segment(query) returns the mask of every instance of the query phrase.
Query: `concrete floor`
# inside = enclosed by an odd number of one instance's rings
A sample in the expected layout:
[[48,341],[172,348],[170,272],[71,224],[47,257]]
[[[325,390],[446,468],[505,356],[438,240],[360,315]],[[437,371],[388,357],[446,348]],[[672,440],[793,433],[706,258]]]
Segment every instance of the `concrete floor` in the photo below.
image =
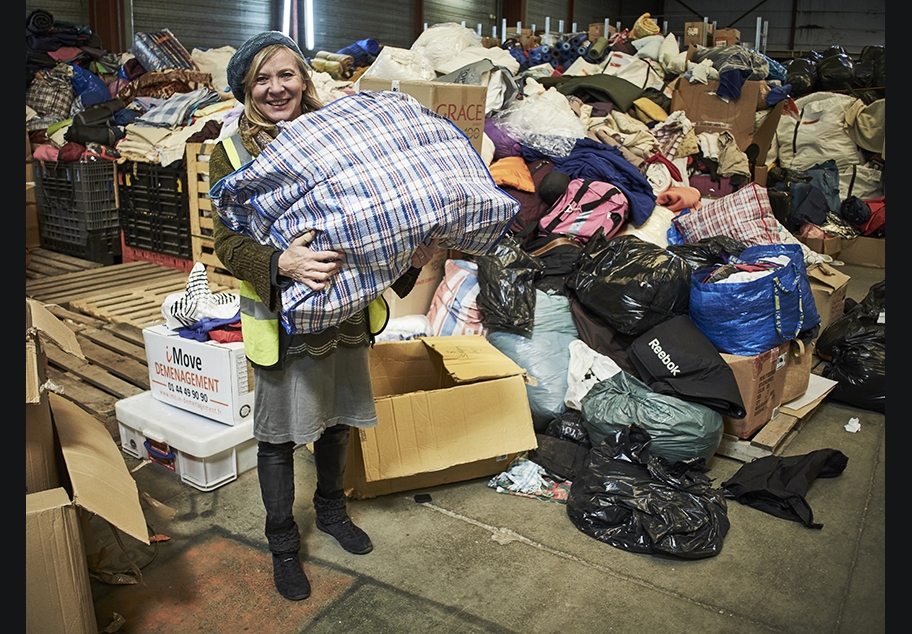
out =
[[[200,492],[161,467],[124,456],[142,491],[174,511],[173,515],[145,504],[150,530],[171,539],[151,546],[125,542],[134,562],[141,567],[144,584],[118,585],[92,581],[99,629],[120,624],[119,633],[173,632],[442,633],[726,633],[885,633],[885,415],[825,401],[783,451],[783,455],[799,455],[823,448],[836,448],[848,456],[848,466],[839,477],[814,481],[806,498],[823,529],[814,530],[729,500],[728,515],[731,526],[718,556],[694,561],[629,553],[593,539],[573,527],[563,504],[496,493],[484,479],[421,490],[433,499],[428,503],[415,503],[415,491],[348,503],[351,515],[371,536],[376,549],[366,556],[350,555],[313,525],[314,462],[306,448],[297,452],[299,493],[295,512],[303,533],[305,569],[313,585],[313,595],[302,603],[283,600],[272,587],[271,563],[262,534],[263,514],[255,469],[213,492]],[[851,279],[848,295],[860,301],[872,284],[884,278],[884,269],[844,266]],[[718,455],[709,462],[710,476],[720,485],[743,465]],[[843,428],[852,416],[861,420],[861,430],[851,434]]]

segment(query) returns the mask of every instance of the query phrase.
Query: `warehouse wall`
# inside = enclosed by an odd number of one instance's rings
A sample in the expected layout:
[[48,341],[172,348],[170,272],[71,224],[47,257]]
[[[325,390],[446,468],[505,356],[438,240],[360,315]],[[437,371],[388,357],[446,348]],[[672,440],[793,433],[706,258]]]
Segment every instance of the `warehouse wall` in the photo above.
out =
[[757,18],[768,23],[765,53],[774,58],[797,56],[801,52],[813,50],[823,52],[829,45],[842,45],[851,55],[857,55],[864,46],[885,45],[885,0],[871,0],[863,3],[850,0],[763,0],[753,3],[735,3],[728,0],[666,0],[661,19],[669,21],[669,28],[676,34],[683,33],[683,23],[690,21],[701,21],[705,17],[717,23],[718,28],[737,28],[741,31],[742,41],[756,46]]
[[[682,34],[684,22],[708,19],[720,28],[739,28],[744,42],[755,45],[758,18],[767,25],[765,51],[772,57],[790,57],[813,49],[821,52],[831,45],[840,45],[856,56],[865,45],[885,45],[885,0],[858,3],[851,0],[762,0],[752,3],[734,3],[729,0],[674,0],[639,2],[580,0],[414,0],[398,3],[393,11],[388,3],[359,0],[313,0],[315,13],[315,49],[336,51],[359,39],[371,37],[386,45],[408,48],[420,32],[423,23],[462,22],[474,29],[482,23],[483,35],[489,35],[494,24],[500,29],[502,16],[524,13],[523,26],[544,29],[545,18],[550,16],[552,30],[557,31],[558,20],[565,19],[565,31],[576,21],[580,30],[607,17],[614,25],[619,19],[626,28],[648,11],[660,27],[666,22],[671,33]],[[279,4],[273,0],[237,0],[229,4],[219,0],[195,0],[189,3],[175,0],[123,0],[127,7],[132,6],[133,32],[152,31],[168,27],[187,48],[237,45],[258,31],[280,27]],[[89,0],[26,0],[26,13],[37,8],[49,11],[58,19],[89,26]]]

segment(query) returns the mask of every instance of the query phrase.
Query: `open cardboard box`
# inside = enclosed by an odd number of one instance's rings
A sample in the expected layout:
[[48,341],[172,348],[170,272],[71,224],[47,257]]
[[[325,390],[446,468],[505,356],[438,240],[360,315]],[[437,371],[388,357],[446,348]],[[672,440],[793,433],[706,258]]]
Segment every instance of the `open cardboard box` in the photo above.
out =
[[850,276],[825,263],[818,263],[807,268],[807,273],[816,308],[821,319],[819,333],[823,332],[828,325],[843,315],[846,295]]
[[479,335],[431,337],[407,341],[377,343],[371,350],[371,376],[379,423],[375,428],[361,430],[351,443],[345,483],[348,494],[355,498],[364,498],[494,475],[505,470],[517,453],[537,447],[526,388],[526,372]]
[[747,413],[743,419],[734,419],[723,415],[724,432],[743,439],[748,439],[775,416],[782,401],[785,389],[790,342],[786,342],[768,351],[752,356],[744,356],[721,353],[722,357],[734,373]]
[[83,357],[74,333],[36,301],[26,298],[26,631],[30,633],[97,633],[99,629],[96,622],[89,578],[81,514],[97,515],[128,535],[144,543],[149,543],[146,521],[140,505],[138,489],[114,440],[103,424],[70,401],[47,390],[45,346],[52,342],[63,350],[78,357]]
[[716,93],[720,81],[712,80],[706,84],[692,83],[680,77],[672,94],[671,111],[682,110],[690,121],[694,124],[695,133],[730,131],[742,153],[748,153],[748,148],[753,144],[757,145],[756,166],[766,165],[767,155],[776,131],[785,103],[781,101],[771,108],[758,127],[756,123],[757,119],[757,106],[759,102],[763,81],[745,81],[738,99],[726,101]]

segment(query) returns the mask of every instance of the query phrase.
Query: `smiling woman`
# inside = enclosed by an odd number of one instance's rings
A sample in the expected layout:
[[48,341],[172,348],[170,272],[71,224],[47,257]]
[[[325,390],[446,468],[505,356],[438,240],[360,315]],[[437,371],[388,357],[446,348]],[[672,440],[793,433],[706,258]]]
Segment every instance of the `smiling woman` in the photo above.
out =
[[[331,535],[348,552],[365,555],[374,548],[369,536],[348,516],[343,483],[351,427],[366,428],[377,424],[368,364],[369,329],[365,311],[358,311],[340,323],[316,332],[293,334],[278,325],[285,287],[302,284],[317,292],[338,279],[338,273],[348,265],[342,251],[311,248],[314,232],[307,226],[282,250],[229,227],[213,214],[213,241],[219,261],[240,281],[241,317],[245,353],[254,367],[254,437],[258,440],[257,471],[265,513],[265,534],[273,561],[274,583],[279,593],[289,600],[301,600],[310,596],[310,584],[300,562],[301,537],[293,512],[295,493],[294,452],[297,447],[312,443],[317,481],[313,497],[317,529]],[[310,75],[310,70],[296,42],[279,31],[264,31],[238,47],[225,72],[233,94],[244,106],[237,133],[219,142],[210,155],[209,174],[211,183],[219,183],[274,143],[281,130],[322,108]],[[436,246],[412,257],[410,269],[391,285],[401,298],[411,290],[423,264],[436,252]],[[303,166],[319,157],[299,156]]]

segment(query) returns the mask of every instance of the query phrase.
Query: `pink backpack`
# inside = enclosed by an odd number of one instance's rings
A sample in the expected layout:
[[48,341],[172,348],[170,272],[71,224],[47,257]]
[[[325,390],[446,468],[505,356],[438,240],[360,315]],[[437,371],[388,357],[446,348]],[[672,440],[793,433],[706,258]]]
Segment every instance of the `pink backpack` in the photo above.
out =
[[606,239],[617,233],[626,219],[628,210],[628,199],[616,186],[606,182],[576,178],[571,181],[566,191],[540,220],[538,227],[538,235],[559,234],[575,237],[582,242],[587,242],[601,227]]

